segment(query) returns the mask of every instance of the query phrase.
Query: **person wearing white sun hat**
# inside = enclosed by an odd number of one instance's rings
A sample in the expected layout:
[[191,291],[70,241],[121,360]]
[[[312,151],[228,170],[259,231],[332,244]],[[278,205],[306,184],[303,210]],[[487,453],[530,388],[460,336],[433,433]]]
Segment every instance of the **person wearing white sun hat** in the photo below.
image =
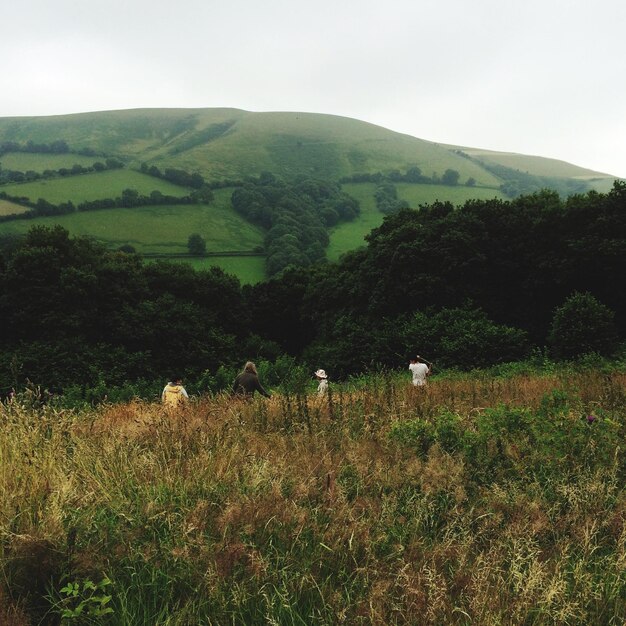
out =
[[328,390],[328,378],[326,372],[322,369],[318,369],[314,374],[319,382],[317,392],[318,396],[323,396]]

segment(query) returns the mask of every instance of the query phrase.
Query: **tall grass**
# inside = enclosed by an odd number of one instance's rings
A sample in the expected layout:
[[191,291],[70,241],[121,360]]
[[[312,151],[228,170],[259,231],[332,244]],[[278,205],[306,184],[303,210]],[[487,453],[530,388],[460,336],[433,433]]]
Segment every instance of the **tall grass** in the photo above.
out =
[[[473,374],[432,380],[424,390],[385,375],[370,379],[368,387],[337,387],[324,399],[307,395],[300,389],[247,403],[222,395],[195,400],[178,413],[166,412],[159,404],[137,401],[77,412],[33,405],[23,397],[0,411],[0,622],[16,624],[58,623],[63,610],[68,611],[65,623],[142,624],[620,624],[626,620],[625,375],[616,371],[603,373],[495,376]],[[97,583],[108,577],[111,614],[104,617],[75,617],[77,606],[90,607],[86,595],[69,598],[60,591],[67,582]]]

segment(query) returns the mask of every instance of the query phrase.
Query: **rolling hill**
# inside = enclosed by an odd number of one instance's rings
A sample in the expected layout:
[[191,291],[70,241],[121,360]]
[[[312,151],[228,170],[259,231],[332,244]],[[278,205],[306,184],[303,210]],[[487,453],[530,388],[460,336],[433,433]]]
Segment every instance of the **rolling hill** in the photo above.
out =
[[[118,198],[124,190],[133,189],[145,197],[156,191],[175,201],[165,205],[117,208],[0,222],[0,237],[24,233],[33,224],[60,224],[76,235],[90,235],[114,248],[127,243],[146,255],[179,255],[185,251],[188,235],[196,231],[206,240],[209,253],[238,252],[245,256],[188,259],[197,267],[218,264],[250,283],[263,279],[262,258],[250,255],[262,249],[264,233],[234,212],[229,198],[233,188],[217,189],[214,203],[189,205],[174,200],[188,195],[191,189],[145,173],[152,165],[162,172],[169,168],[200,175],[211,185],[231,184],[268,172],[287,181],[303,177],[342,182],[344,190],[359,200],[363,212],[356,220],[331,227],[327,257],[331,260],[364,243],[364,236],[384,219],[374,200],[375,184],[366,176],[400,174],[415,167],[432,183],[439,181],[448,169],[458,173],[458,185],[411,183],[396,177],[398,197],[414,207],[439,200],[462,204],[468,199],[503,198],[507,188],[523,192],[531,185],[583,191],[588,189],[609,190],[615,177],[553,159],[436,143],[397,133],[369,123],[333,115],[276,112],[258,113],[226,108],[220,109],[142,109],[41,117],[0,118],[0,170],[22,172],[25,176],[1,184],[0,217],[24,212],[20,198],[34,204],[40,199],[53,204]],[[94,170],[94,163],[111,158],[120,161],[116,169]],[[45,148],[54,144],[65,144],[59,154]],[[365,174],[366,182],[356,182]]]
[[[499,153],[475,154],[476,159],[464,158],[456,147],[436,143],[394,132],[376,125],[349,118],[324,114],[279,112],[253,112],[225,109],[142,109],[74,114],[61,116],[0,118],[0,141],[47,143],[63,140],[75,151],[88,149],[103,154],[124,158],[132,168],[143,162],[161,167],[173,167],[200,173],[208,180],[239,179],[268,171],[285,178],[303,175],[336,180],[356,173],[386,171],[417,166],[427,175],[440,174],[449,168],[459,171],[461,182],[472,176],[479,186],[499,186],[500,180],[481,165],[479,157],[493,159]],[[560,164],[558,174],[554,173],[554,160],[537,157],[524,157],[529,168],[537,175],[573,178],[580,176],[582,168],[567,164]],[[590,177],[612,179],[611,175],[585,170]],[[468,155],[472,149],[464,148]]]

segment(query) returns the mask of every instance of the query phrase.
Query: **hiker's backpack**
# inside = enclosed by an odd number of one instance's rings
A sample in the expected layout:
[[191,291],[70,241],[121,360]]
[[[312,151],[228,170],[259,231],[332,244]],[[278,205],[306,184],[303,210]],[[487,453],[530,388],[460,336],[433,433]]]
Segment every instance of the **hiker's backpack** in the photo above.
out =
[[177,407],[183,398],[182,389],[182,385],[167,385],[164,392],[164,401],[165,405],[172,407]]

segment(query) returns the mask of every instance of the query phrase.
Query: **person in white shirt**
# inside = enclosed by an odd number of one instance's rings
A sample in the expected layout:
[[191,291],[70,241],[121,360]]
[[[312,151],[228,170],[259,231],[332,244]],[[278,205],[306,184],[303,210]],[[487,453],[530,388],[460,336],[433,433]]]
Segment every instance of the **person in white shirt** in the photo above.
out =
[[328,384],[327,375],[324,369],[319,369],[314,373],[319,383],[317,391],[318,396],[323,396],[328,390]]
[[418,361],[418,357],[410,359],[409,368],[412,374],[412,384],[415,386],[422,386],[426,384],[426,380],[427,376],[431,374],[431,368],[425,363]]

